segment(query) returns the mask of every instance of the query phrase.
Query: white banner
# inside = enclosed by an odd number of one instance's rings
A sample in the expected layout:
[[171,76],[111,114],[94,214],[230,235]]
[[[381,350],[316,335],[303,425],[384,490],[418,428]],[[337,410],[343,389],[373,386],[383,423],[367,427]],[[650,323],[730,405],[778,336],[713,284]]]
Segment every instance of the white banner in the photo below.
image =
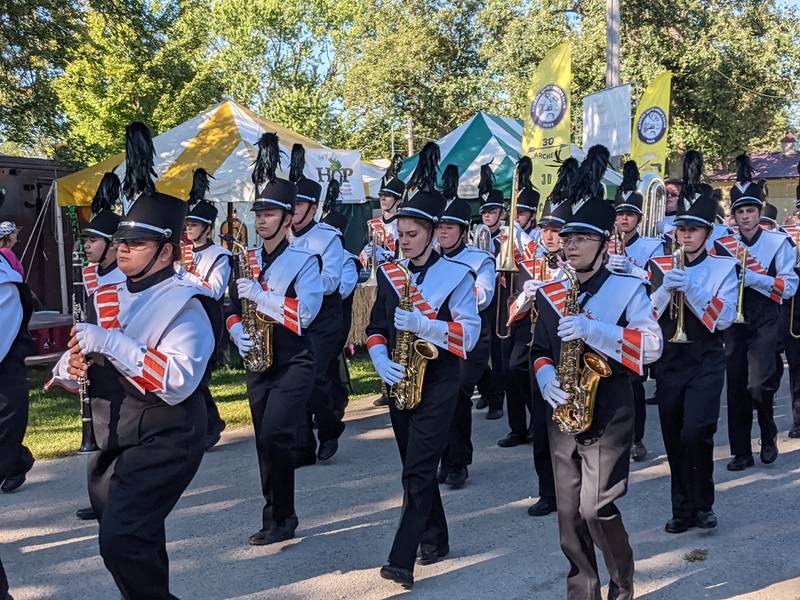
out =
[[305,176],[318,182],[323,187],[319,205],[323,205],[328,183],[332,176],[336,176],[341,183],[339,202],[344,204],[353,203],[362,203],[366,201],[366,197],[363,183],[361,155],[359,150],[327,150],[306,148],[306,165],[304,171]]
[[629,83],[612,88],[606,89],[583,98],[583,149],[588,150],[592,145],[601,144],[608,148],[612,156],[629,154],[631,146],[631,88]]

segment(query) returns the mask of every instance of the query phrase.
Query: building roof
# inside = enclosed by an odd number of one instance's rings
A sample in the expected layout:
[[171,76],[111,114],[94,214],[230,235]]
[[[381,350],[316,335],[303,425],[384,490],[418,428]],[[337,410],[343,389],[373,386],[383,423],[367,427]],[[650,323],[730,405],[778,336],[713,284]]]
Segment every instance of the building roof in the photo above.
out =
[[[750,154],[751,162],[755,170],[754,179],[773,179],[798,178],[798,164],[800,161],[800,154],[793,153],[788,155],[782,152],[763,152]],[[735,171],[727,170],[722,170],[709,174],[709,178],[713,181],[734,181],[736,177]]]

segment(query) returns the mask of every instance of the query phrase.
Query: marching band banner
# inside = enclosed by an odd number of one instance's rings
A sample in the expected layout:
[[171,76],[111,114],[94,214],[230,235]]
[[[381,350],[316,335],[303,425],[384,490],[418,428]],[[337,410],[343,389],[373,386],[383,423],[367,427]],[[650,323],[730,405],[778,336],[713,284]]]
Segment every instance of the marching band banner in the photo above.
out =
[[[571,61],[571,45],[567,42],[551,50],[543,59],[534,74],[528,93],[525,112],[522,117],[524,123],[522,145],[522,154],[530,156],[533,164],[533,184],[544,200],[549,195],[556,181],[559,164],[570,155],[571,130],[570,107],[570,88],[572,80]],[[538,218],[544,206],[544,202],[540,202]]]
[[634,118],[632,130],[631,158],[636,161],[641,174],[650,173],[655,173],[662,177],[666,175],[667,136],[669,121],[670,95],[672,72],[666,71],[654,80],[643,94]]

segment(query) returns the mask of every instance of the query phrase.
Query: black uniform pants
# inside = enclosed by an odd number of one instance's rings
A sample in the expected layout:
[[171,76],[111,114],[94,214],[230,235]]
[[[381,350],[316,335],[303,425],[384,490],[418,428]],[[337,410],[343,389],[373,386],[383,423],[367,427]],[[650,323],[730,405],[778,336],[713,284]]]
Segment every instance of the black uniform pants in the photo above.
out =
[[224,429],[225,425],[224,421],[221,419],[218,408],[210,390],[211,371],[209,369],[198,387],[197,393],[203,397],[207,415],[207,421],[206,434],[211,435]]
[[439,370],[438,376],[426,377],[422,401],[415,410],[400,411],[390,402],[390,415],[402,463],[403,506],[400,521],[389,556],[389,563],[395,566],[413,570],[418,547],[444,548],[449,542],[447,525],[436,476],[437,467],[446,443],[456,404],[457,388],[452,385],[453,377],[444,377],[448,372],[453,376],[457,376],[457,365],[453,364],[453,369]]
[[99,517],[99,544],[101,557],[125,600],[158,600],[175,597],[169,593],[169,571],[165,533],[165,520],[199,468],[205,445],[206,414],[203,399],[193,396],[176,406],[152,406],[143,410],[139,424],[139,444],[118,449],[101,451],[91,456],[89,467],[89,492],[91,503]]
[[634,422],[633,441],[638,443],[642,441],[645,433],[646,413],[646,403],[644,385],[646,378],[646,376],[632,378],[631,383],[633,396],[634,416]]
[[472,392],[488,361],[491,342],[491,334],[488,319],[482,318],[480,337],[475,347],[459,365],[459,387],[456,405],[448,437],[448,442],[442,456],[442,467],[446,470],[458,469],[466,467],[472,463],[473,447],[471,440],[472,414]]
[[[796,339],[789,333],[789,321],[791,302],[784,304],[783,309],[784,321],[782,328],[784,333],[783,342],[789,373],[789,381],[793,422],[793,427],[800,427],[800,339]],[[794,330],[795,334],[800,334],[800,299],[795,301],[795,307]]]
[[346,364],[343,350],[347,342],[352,322],[352,313],[353,293],[347,298],[342,300],[342,315],[343,319],[338,346],[339,352],[333,357],[329,366],[329,380],[331,384],[331,393],[333,400],[332,405],[335,414],[340,421],[349,402],[349,383],[346,374]]
[[490,363],[484,370],[477,384],[478,390],[487,401],[489,410],[502,410],[505,390],[507,363],[507,353],[504,354],[503,341],[496,336],[496,308],[497,296],[486,309],[488,320],[490,339]]
[[305,408],[313,391],[309,383],[314,377],[314,364],[309,354],[306,359],[293,363],[275,366],[264,373],[247,373],[248,396],[254,426],[262,492],[265,502],[262,514],[262,528],[266,530],[272,519],[279,520],[295,514],[294,497],[294,458],[292,450],[296,445],[297,439],[305,426]]
[[773,413],[773,403],[776,366],[775,350],[778,333],[779,318],[761,319],[754,318],[753,322],[732,325],[726,332],[725,343],[728,411],[728,428],[730,448],[732,456],[750,456],[752,452],[751,442],[752,414],[755,407],[760,428],[762,442],[771,442],[777,434]]
[[[672,513],[674,518],[693,518],[698,510],[711,510],[714,501],[713,460],[714,438],[719,417],[721,392],[724,382],[725,357],[721,343],[717,340],[714,346],[704,353],[700,361],[688,359],[677,351],[671,352],[658,363],[659,383],[656,396],[658,404],[661,427],[671,473],[671,489]],[[705,343],[697,340],[696,345]]]
[[626,494],[629,473],[633,420],[632,392],[627,377],[615,377],[602,388],[615,406],[599,437],[587,445],[580,443],[575,437],[561,432],[552,419],[548,418],[548,431],[555,475],[559,530],[561,547],[570,564],[567,580],[567,600],[601,600],[601,589],[594,546],[601,550],[610,576],[609,597],[616,600],[631,600],[633,596],[634,559],[627,533],[615,501]]
[[25,468],[30,452],[22,443],[27,429],[29,409],[29,386],[23,359],[9,356],[0,364],[0,413],[0,482],[8,477],[20,474]]
[[542,499],[550,499],[555,500],[556,496],[553,468],[548,432],[548,422],[551,418],[548,410],[549,406],[543,398],[534,377],[531,377],[532,381],[531,399],[532,403],[531,428],[534,467],[538,480],[538,497]]
[[9,583],[5,571],[3,567],[2,560],[0,560],[0,600],[6,600],[9,596]]

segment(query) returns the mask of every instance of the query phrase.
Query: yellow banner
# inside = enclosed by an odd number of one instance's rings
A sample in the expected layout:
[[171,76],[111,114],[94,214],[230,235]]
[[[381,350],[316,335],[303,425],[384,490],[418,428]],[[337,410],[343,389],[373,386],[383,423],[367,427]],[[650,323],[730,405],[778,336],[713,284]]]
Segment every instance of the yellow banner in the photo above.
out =
[[[528,91],[526,107],[522,118],[524,123],[522,146],[522,153],[531,157],[533,165],[532,183],[540,193],[543,200],[550,194],[555,183],[559,164],[570,155],[571,132],[570,103],[570,88],[572,80],[571,59],[571,43],[564,43],[550,51],[543,59],[535,72]],[[539,205],[539,217],[544,206],[543,201]]]
[[672,72],[666,71],[660,75],[648,86],[641,99],[634,118],[631,140],[631,158],[636,161],[641,174],[650,173],[655,173],[661,176],[666,176],[667,137],[669,122],[670,96]]

